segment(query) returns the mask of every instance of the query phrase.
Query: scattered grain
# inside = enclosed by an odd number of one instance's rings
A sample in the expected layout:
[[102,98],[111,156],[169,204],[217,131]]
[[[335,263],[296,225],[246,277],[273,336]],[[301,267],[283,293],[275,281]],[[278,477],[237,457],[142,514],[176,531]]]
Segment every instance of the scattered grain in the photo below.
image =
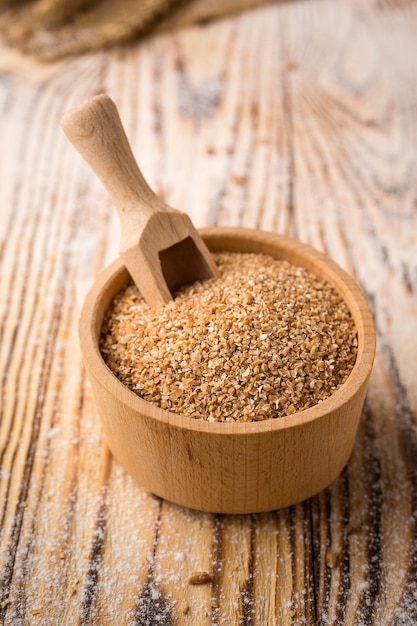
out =
[[357,353],[357,338],[354,322],[341,296],[329,285],[304,269],[262,254],[234,253],[225,252],[214,255],[220,271],[220,278],[192,285],[179,291],[173,301],[161,308],[151,309],[143,300],[134,284],[127,285],[115,298],[105,316],[100,343],[101,352],[107,365],[123,383],[145,400],[172,412],[210,421],[254,421],[290,415],[319,403],[336,391],[345,382],[353,367]]
[[40,608],[32,608],[34,609],[30,609],[30,613],[33,615],[39,615],[41,612]]
[[189,583],[193,585],[200,585],[209,583],[212,581],[212,577],[209,572],[203,570],[201,571],[197,571],[191,574],[190,578],[189,579]]
[[328,549],[325,553],[325,560],[326,566],[332,569],[336,567],[338,565],[339,559],[338,554],[333,551],[334,550]]
[[184,602],[181,606],[181,611],[183,615],[185,615],[189,613],[190,607],[188,603],[186,602]]

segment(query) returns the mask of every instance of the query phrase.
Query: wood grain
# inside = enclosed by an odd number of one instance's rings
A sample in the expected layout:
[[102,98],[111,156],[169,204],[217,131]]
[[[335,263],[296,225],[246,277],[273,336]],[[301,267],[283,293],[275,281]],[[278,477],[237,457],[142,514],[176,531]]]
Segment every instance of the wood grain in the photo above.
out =
[[[1,201],[0,368],[2,377],[0,441],[1,617],[5,624],[241,624],[255,626],[274,624],[409,626],[417,622],[417,588],[416,287],[416,135],[416,3],[397,0],[336,3],[314,0],[273,5],[232,18],[149,40],[131,48],[90,55],[42,67],[0,48]],[[63,111],[104,90],[116,101],[146,178],[167,202],[188,212],[196,226],[219,224],[253,226],[292,235],[326,252],[358,279],[373,309],[378,333],[377,357],[354,451],[347,469],[331,487],[306,503],[277,512],[235,517],[194,513],[150,496],[131,480],[103,449],[102,436],[81,362],[76,333],[80,306],[98,271],[117,256],[119,237],[117,218],[106,195],[58,129]],[[189,585],[190,574],[207,569],[213,580],[205,585]]]

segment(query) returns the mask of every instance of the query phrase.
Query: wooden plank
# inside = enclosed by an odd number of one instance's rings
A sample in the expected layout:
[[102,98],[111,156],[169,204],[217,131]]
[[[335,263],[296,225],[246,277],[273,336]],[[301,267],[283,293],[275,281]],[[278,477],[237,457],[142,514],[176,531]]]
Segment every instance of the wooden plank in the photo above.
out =
[[[323,4],[320,18],[328,36],[309,42],[314,52],[307,62],[301,52],[307,48],[305,20],[309,21],[308,11],[298,5],[299,20],[289,17],[287,48],[291,49],[297,69],[291,72],[289,83],[292,105],[295,196],[298,236],[325,250],[357,277],[373,305],[379,334],[379,350],[367,404],[353,457],[345,474],[325,493],[313,501],[313,539],[318,622],[324,624],[356,623],[389,624],[414,622],[416,607],[412,595],[416,580],[415,565],[415,504],[413,492],[415,433],[411,418],[415,412],[414,389],[405,347],[396,348],[397,337],[410,337],[407,331],[400,333],[401,320],[416,319],[414,290],[407,276],[416,272],[404,228],[411,234],[415,229],[415,211],[406,208],[414,194],[415,155],[410,152],[415,130],[409,125],[408,102],[416,96],[411,82],[416,70],[414,54],[400,62],[398,54],[393,58],[392,46],[402,32],[402,59],[410,32],[405,24],[412,14],[395,15],[338,8],[339,20],[335,20],[334,6]],[[403,241],[404,249],[398,250],[398,240]],[[399,91],[386,87],[399,84]],[[404,150],[403,158],[398,156],[398,150]],[[398,66],[403,74],[398,80]]]

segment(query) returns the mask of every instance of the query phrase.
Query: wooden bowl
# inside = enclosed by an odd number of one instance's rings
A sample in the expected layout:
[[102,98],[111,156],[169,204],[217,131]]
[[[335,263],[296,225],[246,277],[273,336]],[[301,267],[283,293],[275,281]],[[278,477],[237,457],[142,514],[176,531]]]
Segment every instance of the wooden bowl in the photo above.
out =
[[86,299],[80,319],[80,342],[94,397],[102,422],[107,442],[115,458],[142,485],[155,494],[178,504],[205,511],[227,513],[249,513],[267,511],[292,505],[318,493],[337,477],[347,462],[351,453],[374,357],[375,347],[375,330],[368,304],[354,280],[326,256],[299,242],[279,235],[254,230],[219,227],[200,231],[211,251],[263,252],[306,268],[320,278],[327,280],[344,299],[355,321],[358,335],[358,353],[355,365],[347,381],[329,398],[309,409],[284,417],[257,422],[233,423],[208,422],[174,414],[150,404],[137,396],[119,381],[107,367],[99,351],[99,337],[104,315],[112,299],[128,280],[128,273],[120,261],[113,263],[97,280]]

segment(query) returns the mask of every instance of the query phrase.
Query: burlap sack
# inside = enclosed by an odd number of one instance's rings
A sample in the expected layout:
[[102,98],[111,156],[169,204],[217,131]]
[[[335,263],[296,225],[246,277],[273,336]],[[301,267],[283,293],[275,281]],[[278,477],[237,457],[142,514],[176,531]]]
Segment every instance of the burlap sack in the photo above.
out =
[[132,41],[139,37],[170,28],[179,28],[183,26],[224,16],[265,3],[266,0],[0,0],[0,36],[8,44],[33,55],[42,60],[54,60],[62,57]]

